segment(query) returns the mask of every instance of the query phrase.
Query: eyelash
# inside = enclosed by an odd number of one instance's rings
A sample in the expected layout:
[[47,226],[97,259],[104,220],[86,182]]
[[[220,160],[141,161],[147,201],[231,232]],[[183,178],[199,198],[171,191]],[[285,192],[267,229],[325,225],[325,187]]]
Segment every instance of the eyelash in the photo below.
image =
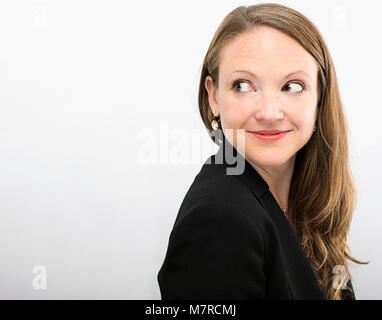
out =
[[[290,83],[296,83],[300,85],[301,85],[302,89],[300,92],[293,92],[290,94],[297,95],[303,93],[305,90],[305,86],[303,82],[297,81],[295,81],[291,80],[293,81],[289,81],[286,85]],[[232,89],[237,93],[242,93],[242,92],[235,90],[237,84],[239,84],[243,82],[249,84],[246,80],[237,80],[233,82]]]

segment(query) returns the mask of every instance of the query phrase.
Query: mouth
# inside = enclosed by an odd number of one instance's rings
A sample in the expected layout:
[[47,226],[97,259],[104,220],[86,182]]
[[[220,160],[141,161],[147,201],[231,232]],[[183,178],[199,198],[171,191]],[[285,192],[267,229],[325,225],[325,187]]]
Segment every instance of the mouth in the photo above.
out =
[[267,131],[248,131],[250,134],[258,140],[263,141],[270,142],[282,139],[284,137],[292,130],[286,131],[280,131],[276,130],[270,131],[271,130]]
[[250,133],[254,133],[262,135],[275,135],[285,133],[290,131],[292,130],[261,130],[259,131],[249,131]]
[[283,132],[276,133],[270,134],[263,134],[255,132],[251,132],[254,133],[262,135],[277,135],[283,133]]

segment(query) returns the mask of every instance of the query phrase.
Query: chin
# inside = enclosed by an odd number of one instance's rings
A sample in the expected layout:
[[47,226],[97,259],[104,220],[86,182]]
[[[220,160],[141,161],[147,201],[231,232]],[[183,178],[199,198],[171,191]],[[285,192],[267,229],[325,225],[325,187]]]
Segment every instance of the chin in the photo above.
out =
[[275,168],[283,166],[290,161],[291,158],[284,153],[280,152],[275,152],[273,153],[269,152],[261,154],[261,152],[252,151],[248,153],[246,153],[246,157],[248,160],[256,165],[263,167],[273,167]]
[[285,166],[285,162],[274,161],[270,161],[254,160],[254,163],[262,167],[273,168],[278,168],[283,166],[284,164]]

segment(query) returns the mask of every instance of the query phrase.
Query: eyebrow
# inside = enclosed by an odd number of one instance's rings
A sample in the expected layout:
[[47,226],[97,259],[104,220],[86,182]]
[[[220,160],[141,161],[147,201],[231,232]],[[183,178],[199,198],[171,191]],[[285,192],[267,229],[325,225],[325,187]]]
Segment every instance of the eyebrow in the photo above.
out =
[[[298,71],[294,71],[287,74],[284,78],[285,79],[293,75],[299,74],[303,74],[310,79],[312,78],[303,70],[296,70]],[[248,71],[242,70],[237,70],[233,72],[232,71],[231,75],[234,73],[247,73],[254,77],[254,78],[258,78],[259,77],[255,74]]]

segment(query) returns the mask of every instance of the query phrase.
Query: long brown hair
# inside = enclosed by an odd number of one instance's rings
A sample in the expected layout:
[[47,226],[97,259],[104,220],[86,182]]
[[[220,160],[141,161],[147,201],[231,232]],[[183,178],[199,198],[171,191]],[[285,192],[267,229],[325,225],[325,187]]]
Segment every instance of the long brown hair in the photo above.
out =
[[[208,100],[208,93],[205,87],[205,78],[210,74],[215,86],[218,87],[219,71],[219,54],[221,49],[237,35],[250,31],[257,25],[264,25],[278,29],[296,40],[315,58],[318,64],[318,107],[317,130],[307,144],[298,151],[289,194],[288,211],[293,212],[292,220],[299,240],[313,269],[327,299],[341,300],[341,284],[346,284],[351,277],[347,259],[360,264],[368,263],[359,261],[352,257],[346,240],[357,198],[355,186],[348,160],[347,126],[337,82],[335,69],[328,49],[320,33],[313,23],[300,13],[286,6],[270,3],[247,6],[241,6],[235,9],[226,16],[215,33],[208,49],[202,66],[198,100],[200,114],[206,128],[211,131],[211,122],[214,118]],[[343,270],[345,277],[338,277],[335,272],[338,268]],[[216,143],[214,136],[210,138]]]

